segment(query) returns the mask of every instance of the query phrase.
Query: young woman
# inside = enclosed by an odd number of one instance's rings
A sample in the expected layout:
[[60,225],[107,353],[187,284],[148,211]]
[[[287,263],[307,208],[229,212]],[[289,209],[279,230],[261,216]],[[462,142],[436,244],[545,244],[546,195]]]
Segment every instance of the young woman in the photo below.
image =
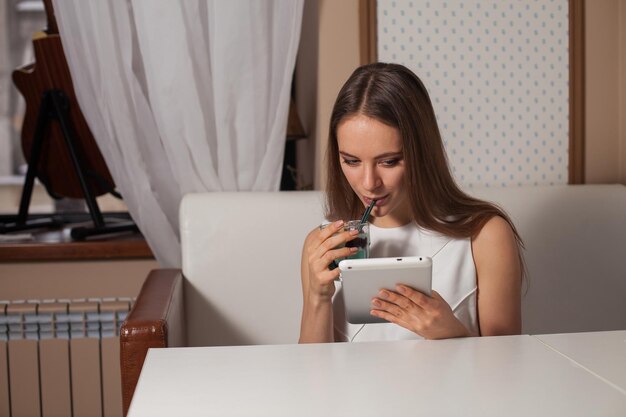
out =
[[[511,221],[503,211],[492,204],[472,198],[460,190],[451,175],[433,108],[426,89],[416,75],[402,65],[378,63],[360,67],[353,73],[339,92],[331,117],[327,158],[327,218],[335,222],[327,228],[311,230],[304,243],[301,267],[303,302],[300,342],[391,340],[416,338],[437,339],[468,336],[519,334],[521,330],[520,288],[523,274],[522,243]],[[372,200],[378,200],[370,216],[371,257],[428,256],[433,258],[433,291],[430,297],[404,286],[383,290],[372,300],[372,314],[390,322],[382,324],[352,325],[347,323],[343,312],[341,286],[335,281],[340,271],[328,267],[334,260],[351,254],[354,248],[336,247],[355,238],[354,233],[340,232],[343,220],[358,219]]]

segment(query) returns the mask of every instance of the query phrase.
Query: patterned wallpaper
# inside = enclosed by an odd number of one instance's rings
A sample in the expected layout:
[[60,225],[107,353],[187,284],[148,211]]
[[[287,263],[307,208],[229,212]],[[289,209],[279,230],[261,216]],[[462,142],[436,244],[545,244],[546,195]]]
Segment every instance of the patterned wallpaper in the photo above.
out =
[[564,184],[568,181],[569,115],[569,83],[568,0],[378,0],[377,5],[378,61],[395,62],[408,66],[421,78],[431,95],[454,175],[459,183],[465,187]]

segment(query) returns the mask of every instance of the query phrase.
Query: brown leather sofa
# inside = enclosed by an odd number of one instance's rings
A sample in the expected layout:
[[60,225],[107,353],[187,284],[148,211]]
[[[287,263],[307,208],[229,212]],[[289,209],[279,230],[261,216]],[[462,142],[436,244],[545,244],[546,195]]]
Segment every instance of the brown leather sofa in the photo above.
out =
[[185,334],[183,300],[183,280],[182,271],[175,269],[161,269],[152,271],[146,279],[132,310],[122,326],[120,334],[120,354],[122,385],[123,411],[126,416],[138,380],[145,357],[149,348],[159,348],[185,346]]

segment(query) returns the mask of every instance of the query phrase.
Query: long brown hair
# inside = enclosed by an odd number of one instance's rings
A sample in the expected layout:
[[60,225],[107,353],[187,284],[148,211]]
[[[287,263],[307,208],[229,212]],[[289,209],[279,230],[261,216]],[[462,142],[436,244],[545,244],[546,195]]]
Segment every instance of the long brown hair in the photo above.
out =
[[510,224],[518,244],[521,264],[524,271],[521,249],[523,244],[515,227],[506,213],[494,204],[476,199],[461,191],[451,174],[432,104],[426,89],[418,77],[406,67],[397,64],[375,63],[358,67],[345,83],[339,93],[332,111],[326,160],[327,168],[327,200],[326,215],[329,220],[359,218],[364,206],[348,184],[340,166],[337,133],[338,125],[347,118],[359,114],[375,119],[387,125],[398,129],[403,142],[403,156],[406,163],[404,184],[408,193],[413,221],[420,227],[454,238],[474,238],[487,221],[495,216],[500,216]]

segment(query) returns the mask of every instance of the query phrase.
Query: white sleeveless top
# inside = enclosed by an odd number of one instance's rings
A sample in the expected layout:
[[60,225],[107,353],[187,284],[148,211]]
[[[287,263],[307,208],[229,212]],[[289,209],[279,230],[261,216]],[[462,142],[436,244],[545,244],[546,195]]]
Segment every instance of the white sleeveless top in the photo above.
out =
[[[476,271],[471,248],[471,240],[450,238],[418,227],[412,223],[400,227],[390,228],[381,228],[370,224],[370,258],[412,256],[427,256],[433,259],[432,287],[448,302],[456,317],[466,326],[472,336],[479,336],[477,316],[477,288]],[[361,325],[350,324],[346,321],[341,283],[335,282],[336,290],[333,299],[333,309],[334,325],[336,332],[343,336],[345,341],[373,341],[423,339],[422,337],[393,323],[377,323]]]

